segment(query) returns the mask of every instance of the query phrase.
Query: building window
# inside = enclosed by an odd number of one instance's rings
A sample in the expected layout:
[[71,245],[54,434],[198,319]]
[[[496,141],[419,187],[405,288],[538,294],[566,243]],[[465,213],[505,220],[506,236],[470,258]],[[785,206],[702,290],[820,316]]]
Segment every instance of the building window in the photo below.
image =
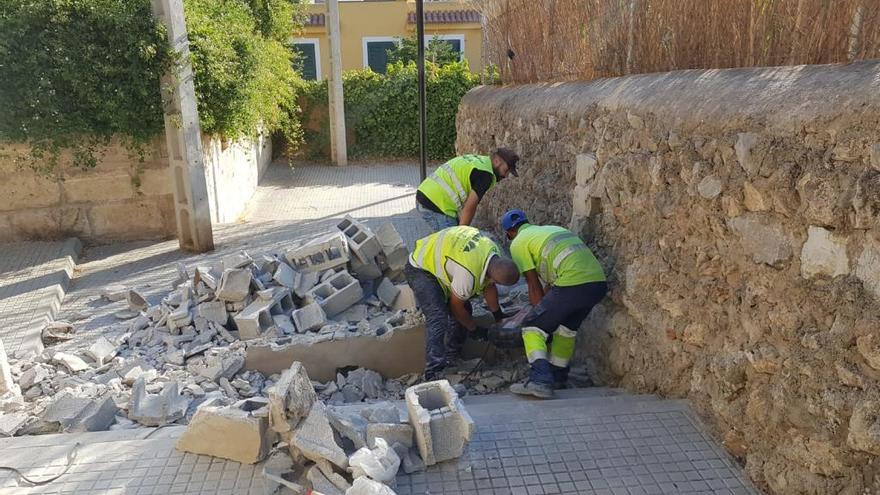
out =
[[436,39],[437,41],[444,42],[450,45],[453,51],[459,54],[459,60],[463,60],[465,51],[465,38],[463,34],[439,35],[435,35],[425,35],[425,41],[426,45]]
[[365,68],[369,68],[376,73],[386,73],[386,68],[388,61],[388,50],[392,50],[398,46],[398,42],[396,38],[390,37],[365,37],[363,40],[363,64]]
[[319,43],[317,39],[295,39],[292,46],[298,55],[294,66],[303,79],[308,80],[321,80],[320,54]]

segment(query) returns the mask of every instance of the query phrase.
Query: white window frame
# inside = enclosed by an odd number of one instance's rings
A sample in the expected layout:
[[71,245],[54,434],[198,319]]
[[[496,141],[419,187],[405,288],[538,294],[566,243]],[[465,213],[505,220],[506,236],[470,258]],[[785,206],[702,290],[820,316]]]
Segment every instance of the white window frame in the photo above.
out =
[[373,42],[393,42],[399,46],[400,42],[400,37],[386,36],[371,36],[367,37],[362,37],[362,50],[363,68],[369,68],[368,57],[368,43]]
[[435,38],[435,37],[440,40],[455,40],[460,42],[461,49],[460,54],[460,61],[465,59],[465,34],[425,34],[425,46],[427,46],[429,42]]
[[320,45],[320,40],[317,38],[294,38],[292,42],[295,44],[310,44],[314,46],[315,50],[315,64],[316,80],[321,82],[322,78],[321,62]]

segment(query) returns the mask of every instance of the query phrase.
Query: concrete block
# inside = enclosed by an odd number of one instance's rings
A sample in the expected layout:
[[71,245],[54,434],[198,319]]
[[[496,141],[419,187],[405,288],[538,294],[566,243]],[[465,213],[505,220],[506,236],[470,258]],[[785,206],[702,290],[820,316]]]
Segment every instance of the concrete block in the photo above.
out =
[[375,261],[371,261],[366,263],[362,262],[359,258],[355,257],[350,261],[351,273],[360,280],[365,281],[379,279],[382,275],[383,271]]
[[279,284],[290,289],[295,288],[296,282],[297,272],[285,263],[279,263],[273,274],[273,280]]
[[327,316],[332,317],[353,305],[363,298],[363,290],[359,282],[346,271],[342,271],[337,273],[318,285],[308,292],[308,298],[320,304]]
[[398,443],[404,446],[408,449],[414,445],[414,439],[413,428],[410,424],[392,423],[372,423],[367,426],[366,435],[367,446],[374,449],[376,446],[375,439],[382,438],[390,445]]
[[356,323],[367,319],[368,315],[367,305],[363,304],[357,304],[334,316],[336,321],[352,323]]
[[340,409],[328,408],[328,418],[332,427],[343,439],[351,442],[352,449],[359,449],[367,446],[366,437],[368,421],[359,414],[352,412],[347,412]]
[[303,272],[320,272],[324,270],[341,267],[348,263],[349,259],[348,243],[344,234],[340,232],[321,237],[301,246],[289,250],[284,253],[285,258],[293,269]]
[[208,302],[202,302],[195,307],[195,316],[203,318],[210,322],[225,326],[228,322],[228,315],[224,301],[210,301]]
[[240,302],[245,300],[249,294],[252,276],[251,270],[246,269],[226,269],[222,273],[218,288],[216,292],[216,297],[222,301],[233,302]]
[[295,327],[298,333],[304,333],[320,329],[327,321],[327,317],[325,312],[319,303],[312,303],[294,311],[291,316]]
[[344,219],[336,226],[344,235],[348,243],[349,250],[355,254],[363,263],[371,263],[381,250],[378,240],[375,234],[364,225],[347,214]]
[[460,457],[475,430],[474,422],[466,411],[457,394],[447,380],[440,380],[416,385],[407,389],[405,395],[410,424],[414,427],[415,439],[422,458],[428,466],[444,461]]
[[318,283],[319,277],[319,272],[297,272],[295,279],[295,285],[292,289],[293,293],[299,298],[302,299],[306,297],[309,290],[311,290]]
[[287,335],[291,335],[296,333],[295,327],[290,316],[282,314],[278,315],[273,315],[273,321],[274,325],[278,330],[278,336]]
[[240,401],[230,406],[202,405],[196,412],[185,431],[178,440],[175,446],[176,450],[223,458],[246,464],[255,464],[267,456],[276,435],[268,428],[267,401],[262,398],[253,398]]
[[345,453],[336,443],[333,430],[330,425],[324,405],[319,401],[315,400],[306,419],[295,429],[292,439],[292,445],[297,449],[307,458],[316,462],[324,460],[329,461],[341,469],[348,469],[348,459]]
[[393,307],[394,303],[400,292],[400,289],[396,286],[387,278],[383,278],[377,289],[376,294],[380,301],[388,307]]
[[172,423],[184,417],[189,404],[189,399],[179,394],[179,386],[176,381],[168,382],[159,394],[147,394],[145,380],[137,379],[132,388],[128,411],[128,418],[146,426],[157,426]]
[[111,343],[110,341],[103,337],[99,337],[92,345],[87,348],[85,352],[97,363],[99,367],[110,361],[117,353],[117,346]]
[[272,317],[272,308],[277,304],[275,300],[257,299],[238,314],[233,317],[235,323],[241,340],[248,340],[260,337],[274,325],[274,321]]
[[8,361],[8,357],[3,346],[2,341],[0,341],[0,395],[6,394],[6,393],[18,390],[18,387],[14,384],[11,372],[11,368]]
[[47,407],[40,419],[56,431],[71,432],[104,431],[114,422],[118,408],[109,393],[96,400],[83,397],[77,397],[69,393],[63,393],[55,397],[52,403]]
[[392,223],[386,222],[379,227],[375,233],[381,249],[385,264],[385,268],[393,271],[402,270],[407,261],[409,254],[408,250],[403,239],[394,227]]
[[270,411],[269,420],[270,428],[279,433],[284,433],[291,430],[300,420],[308,415],[317,398],[316,394],[305,368],[298,362],[294,362],[289,369],[284,371],[279,379],[267,392]]
[[396,286],[398,290],[398,295],[393,304],[392,309],[396,311],[402,310],[413,311],[417,310],[417,304],[413,290],[408,284],[397,284]]

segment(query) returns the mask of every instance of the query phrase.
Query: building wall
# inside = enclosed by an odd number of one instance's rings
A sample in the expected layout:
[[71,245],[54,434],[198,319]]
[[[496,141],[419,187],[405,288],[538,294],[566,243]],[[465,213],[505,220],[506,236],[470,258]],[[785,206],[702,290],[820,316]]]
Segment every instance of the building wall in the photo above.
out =
[[571,226],[594,249],[608,273],[611,293],[580,329],[577,358],[587,364],[595,381],[639,391],[688,398],[730,452],[743,461],[750,477],[771,494],[874,493],[878,487],[875,460],[880,450],[880,213],[880,61],[844,65],[685,71],[570,83],[474,89],[463,99],[458,115],[457,151],[465,154],[507,145],[521,153],[520,177],[504,180],[481,201],[476,220],[480,226],[497,230],[499,217],[507,208],[522,207],[534,222]]
[[[123,240],[160,239],[176,237],[176,220],[174,216],[172,182],[164,139],[157,139],[147,147],[145,161],[141,162],[120,145],[109,146],[94,169],[84,170],[64,166],[48,175],[18,165],[14,160],[29,150],[28,146],[17,144],[3,144],[0,153],[0,241],[58,239],[72,236],[94,243]],[[256,189],[258,179],[271,159],[271,139],[261,137],[256,140],[225,144],[217,139],[206,139],[203,143],[212,222],[221,223],[235,221]]]
[[[363,37],[409,37],[415,32],[415,24],[407,24],[407,13],[415,11],[415,3],[411,1],[354,1],[339,3],[340,15],[340,28],[342,39],[342,70],[364,69],[364,60]],[[465,24],[425,24],[426,36],[459,34],[464,35],[464,46],[465,56],[474,72],[482,70],[482,26],[476,23]],[[297,38],[318,40],[321,64],[320,71],[324,79],[330,72],[330,50],[326,26],[306,27],[303,34]],[[456,10],[473,9],[471,2],[453,0],[444,2],[431,2],[425,4],[425,11]],[[309,13],[326,13],[326,4],[313,4],[308,6]]]

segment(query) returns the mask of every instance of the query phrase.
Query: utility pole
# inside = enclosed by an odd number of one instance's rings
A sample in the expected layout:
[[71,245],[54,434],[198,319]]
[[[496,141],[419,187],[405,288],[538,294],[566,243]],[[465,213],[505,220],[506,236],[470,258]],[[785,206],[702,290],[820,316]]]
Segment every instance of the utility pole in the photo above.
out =
[[419,101],[418,100],[419,122],[420,169],[420,178],[423,182],[426,177],[427,150],[426,113],[426,89],[425,66],[425,48],[424,17],[423,0],[416,0],[416,14],[418,54],[417,58]]
[[163,75],[160,82],[163,101],[164,122],[178,234],[180,249],[200,253],[214,250],[214,245],[200,128],[183,4],[183,0],[150,0],[154,17],[164,24],[172,51],[177,54],[175,66]]
[[347,150],[342,67],[340,20],[338,0],[327,0],[328,28],[330,51],[330,63],[331,69],[328,83],[331,148],[331,159],[334,164],[340,166],[347,166]]

